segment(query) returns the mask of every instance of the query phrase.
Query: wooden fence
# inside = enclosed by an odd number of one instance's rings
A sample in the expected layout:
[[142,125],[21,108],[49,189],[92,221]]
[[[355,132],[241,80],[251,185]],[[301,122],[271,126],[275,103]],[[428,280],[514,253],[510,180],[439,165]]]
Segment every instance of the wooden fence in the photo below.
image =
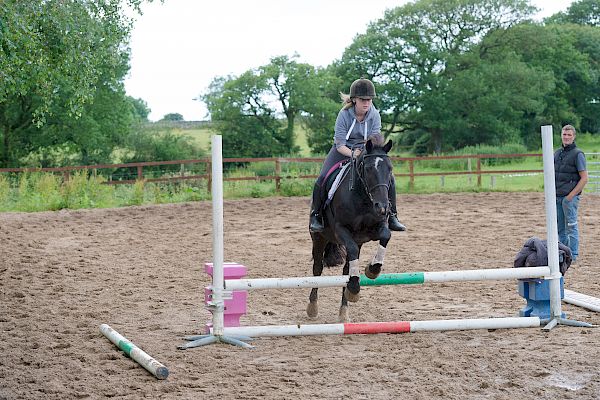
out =
[[[68,180],[71,174],[78,171],[88,170],[94,175],[103,170],[109,170],[101,174],[108,177],[107,184],[132,184],[139,180],[143,180],[147,182],[166,182],[184,180],[207,180],[209,191],[211,186],[211,161],[208,157],[201,159],[113,164],[44,168],[0,168],[0,173],[47,172],[63,174],[65,180]],[[480,188],[482,181],[482,175],[490,174],[541,173],[543,169],[520,170],[514,169],[483,169],[482,160],[491,159],[536,157],[541,159],[542,153],[532,154],[494,154],[416,157],[391,157],[395,166],[402,163],[406,163],[408,167],[408,172],[395,172],[394,177],[408,177],[410,190],[414,188],[415,177],[436,176],[475,175],[477,179],[477,184]],[[282,171],[282,165],[286,163],[316,163],[319,167],[325,159],[321,157],[301,158],[274,157],[274,158],[224,158],[222,163],[245,163],[270,162],[274,163],[273,174],[247,177],[236,177],[228,176],[224,177],[224,181],[232,181],[253,180],[257,181],[268,180],[275,181],[276,192],[279,193],[282,179],[314,179],[318,176],[314,174],[292,176]],[[433,162],[441,160],[457,160],[460,159],[467,159],[467,169],[460,171],[417,172],[414,165],[426,162]],[[160,177],[149,177],[144,175],[144,168],[167,166],[179,165],[179,172],[167,174]],[[110,172],[119,169],[136,169],[135,179],[124,179],[114,180]],[[192,173],[186,170],[187,165],[204,166],[196,169],[205,173]]]

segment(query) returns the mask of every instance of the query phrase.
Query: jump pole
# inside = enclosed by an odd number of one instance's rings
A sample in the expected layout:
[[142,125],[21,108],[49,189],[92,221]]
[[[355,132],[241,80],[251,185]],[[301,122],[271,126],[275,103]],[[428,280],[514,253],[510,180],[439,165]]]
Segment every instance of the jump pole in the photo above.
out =
[[540,327],[540,321],[539,317],[511,317],[505,318],[464,319],[448,320],[413,321],[354,323],[289,325],[275,326],[224,327],[226,335],[241,335],[251,337],[297,336],[332,335],[371,334],[390,333],[394,334],[425,331],[470,330],[481,329],[494,329],[517,328]]
[[[397,285],[420,284],[430,282],[477,281],[488,280],[536,279],[550,276],[550,268],[546,266],[541,267],[519,268],[503,268],[474,270],[431,272],[415,272],[383,274],[375,279],[369,279],[364,274],[360,276],[360,286],[374,286]],[[226,291],[241,290],[309,288],[338,287],[346,286],[349,280],[349,275],[337,276],[300,277],[290,278],[272,278],[225,280],[225,287]]]
[[159,379],[165,379],[168,377],[169,373],[168,369],[164,365],[157,361],[123,336],[106,324],[102,324],[100,327],[100,332],[122,351],[152,374]]

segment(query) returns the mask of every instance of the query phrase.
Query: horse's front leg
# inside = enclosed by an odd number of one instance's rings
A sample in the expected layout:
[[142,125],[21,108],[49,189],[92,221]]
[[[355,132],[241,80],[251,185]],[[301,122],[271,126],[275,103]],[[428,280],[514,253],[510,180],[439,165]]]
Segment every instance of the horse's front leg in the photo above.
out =
[[391,231],[387,227],[383,227],[380,231],[379,247],[377,251],[372,260],[365,270],[365,275],[370,279],[374,279],[378,277],[381,272],[383,266],[387,245],[391,237]]
[[359,300],[360,296],[360,269],[359,264],[360,246],[355,242],[350,232],[345,228],[341,227],[337,227],[338,236],[343,243],[346,249],[346,262],[348,269],[347,273],[349,276],[349,280],[343,293],[348,301],[355,302]]
[[[323,260],[325,247],[327,242],[323,236],[317,233],[318,234],[311,234],[313,245],[312,251],[313,261],[313,276],[321,276],[323,269]],[[309,303],[307,307],[307,314],[309,318],[316,318],[318,315],[318,288],[312,288],[309,297]]]

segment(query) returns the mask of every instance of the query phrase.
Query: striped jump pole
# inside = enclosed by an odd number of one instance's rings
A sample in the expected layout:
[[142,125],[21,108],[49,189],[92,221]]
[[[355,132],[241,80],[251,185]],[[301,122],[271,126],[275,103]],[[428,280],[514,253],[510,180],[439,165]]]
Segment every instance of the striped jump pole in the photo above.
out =
[[375,334],[388,333],[393,334],[426,331],[439,331],[489,329],[520,328],[539,327],[541,323],[539,317],[511,317],[505,318],[466,319],[446,320],[414,321],[384,322],[357,323],[317,324],[271,326],[225,327],[225,334],[233,336],[263,337],[284,336],[342,335],[359,334]]
[[160,363],[124,337],[105,323],[100,326],[100,332],[121,350],[130,357],[159,379],[166,379],[169,374],[167,367]]
[[[550,268],[546,266],[539,267],[519,268],[504,268],[473,270],[434,272],[414,272],[382,274],[375,279],[369,279],[364,274],[360,276],[360,286],[375,286],[420,284],[431,282],[471,281],[490,280],[535,279],[544,278],[550,275]],[[348,283],[349,275],[342,276],[328,276],[306,277],[247,279],[225,280],[225,290],[284,289],[303,288],[342,287]]]

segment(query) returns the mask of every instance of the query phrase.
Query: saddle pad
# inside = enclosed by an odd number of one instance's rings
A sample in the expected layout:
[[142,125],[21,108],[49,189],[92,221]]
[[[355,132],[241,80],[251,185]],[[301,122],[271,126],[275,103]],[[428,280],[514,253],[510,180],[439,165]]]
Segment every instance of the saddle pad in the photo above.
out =
[[331,201],[336,191],[339,186],[341,181],[345,175],[351,163],[347,163],[343,165],[342,166],[333,183],[328,193],[327,204]]

